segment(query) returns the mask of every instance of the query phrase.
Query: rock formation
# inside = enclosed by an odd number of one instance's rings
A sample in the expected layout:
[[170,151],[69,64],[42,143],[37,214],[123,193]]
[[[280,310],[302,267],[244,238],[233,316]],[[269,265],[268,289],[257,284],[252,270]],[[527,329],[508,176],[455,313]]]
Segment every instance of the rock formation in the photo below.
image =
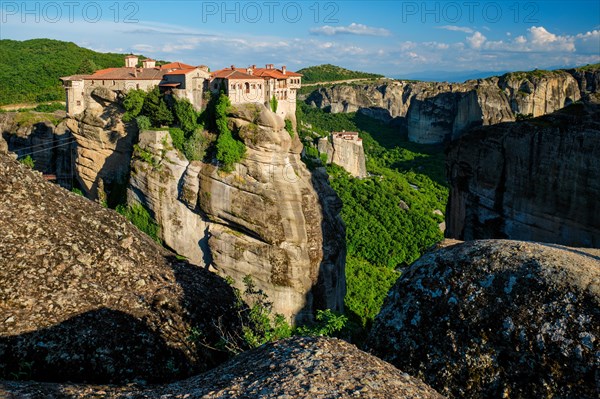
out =
[[573,246],[600,247],[600,158],[600,102],[593,101],[585,104],[575,104],[563,110],[550,115],[525,121],[478,128],[451,144],[447,152],[447,171],[451,188],[446,218],[447,224],[446,237],[468,240],[484,238],[506,238],[550,242]]
[[367,177],[366,162],[362,139],[358,138],[348,139],[343,138],[338,135],[334,134],[327,138],[320,138],[318,144],[318,152],[327,156],[327,162],[335,164],[343,168],[354,177],[362,178]]
[[241,354],[224,365],[204,374],[172,384],[150,388],[123,387],[44,384],[27,382],[7,382],[0,385],[0,395],[9,398],[26,397],[30,399],[96,397],[100,395],[105,398],[193,398],[264,398],[311,398],[334,399],[342,398],[429,399],[442,399],[440,395],[416,378],[411,377],[390,365],[359,350],[355,347],[341,340],[326,338],[294,338],[263,346],[255,350]]
[[[216,345],[224,330],[242,336],[235,293],[229,285],[215,275],[182,261],[156,244],[121,216],[90,201],[44,181],[40,174],[29,169],[6,155],[0,155],[0,311],[0,378],[34,379],[40,381],[84,381],[102,383],[140,380],[159,382],[181,378],[213,367],[225,360],[223,353],[201,344]],[[203,340],[190,340],[193,331],[202,332]]]
[[154,166],[137,155],[133,160],[129,193],[130,201],[143,203],[150,209],[163,229],[162,236],[167,245],[198,264],[208,266],[219,273],[233,278],[239,288],[243,288],[242,281],[246,275],[251,275],[258,288],[264,290],[274,304],[274,311],[283,314],[293,321],[310,320],[315,309],[342,310],[345,291],[344,263],[345,259],[344,228],[339,215],[341,203],[326,181],[326,175],[311,174],[300,160],[301,145],[297,137],[292,139],[286,131],[284,120],[261,105],[247,105],[233,109],[230,117],[231,127],[241,135],[247,147],[246,156],[231,174],[221,171],[215,165],[188,161],[174,149],[168,132],[143,132],[139,148],[155,158]]
[[342,84],[318,89],[306,98],[308,103],[335,113],[340,112],[360,112],[383,121],[393,123],[399,127],[399,132],[407,134],[410,140],[419,143],[433,144],[451,141],[459,137],[471,127],[513,121],[520,115],[538,116],[553,112],[579,100],[584,93],[597,91],[600,74],[600,67],[565,71],[540,71],[508,73],[502,76],[470,81],[460,84],[424,82],[387,81],[358,85],[348,85]]
[[373,353],[411,375],[421,378],[440,393],[456,398],[525,398],[558,397],[596,398],[600,388],[600,360],[598,356],[600,329],[600,250],[569,248],[556,245],[497,240],[466,243],[449,247],[426,255],[409,267],[390,292],[376,320],[367,344]]
[[76,144],[71,133],[63,120],[65,113],[60,111],[53,114],[30,112],[16,112],[0,113],[0,136],[5,137],[2,141],[6,143],[8,150],[22,157],[29,155],[35,163],[36,170],[56,176],[58,184],[69,189],[72,188],[74,176],[73,166],[76,156],[75,152]]
[[84,112],[66,120],[66,125],[73,135],[77,143],[77,156],[75,162],[76,173],[80,183],[89,198],[94,199],[109,193],[118,186],[123,186],[127,184],[129,165],[134,144],[137,140],[137,128],[132,124],[126,124],[121,120],[124,110],[120,104],[119,93],[100,87],[94,90],[86,101],[88,105]]

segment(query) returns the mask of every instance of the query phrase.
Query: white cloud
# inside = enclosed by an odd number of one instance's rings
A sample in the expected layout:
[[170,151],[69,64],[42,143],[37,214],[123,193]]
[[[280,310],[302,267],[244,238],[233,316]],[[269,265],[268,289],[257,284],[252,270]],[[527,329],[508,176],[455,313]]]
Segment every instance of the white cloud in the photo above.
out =
[[372,27],[362,24],[352,23],[347,26],[331,26],[327,25],[320,27],[310,29],[310,33],[317,35],[321,35],[332,36],[340,34],[347,34],[369,36],[390,36],[391,32],[389,30],[381,28]]
[[529,35],[529,39],[534,48],[550,48],[554,50],[574,51],[575,48],[572,37],[566,36],[558,36],[551,33],[541,26],[539,27],[533,26],[528,29]]
[[594,31],[583,33],[585,34],[579,34],[575,36],[575,43],[577,51],[582,53],[598,55],[600,54],[600,30],[594,30]]
[[442,26],[438,27],[438,29],[442,29],[450,31],[455,31],[467,33],[472,33],[475,31],[474,30],[468,27],[459,26],[453,25],[444,25],[446,26]]
[[471,36],[467,37],[467,41],[473,49],[480,49],[487,39],[484,35],[477,31]]

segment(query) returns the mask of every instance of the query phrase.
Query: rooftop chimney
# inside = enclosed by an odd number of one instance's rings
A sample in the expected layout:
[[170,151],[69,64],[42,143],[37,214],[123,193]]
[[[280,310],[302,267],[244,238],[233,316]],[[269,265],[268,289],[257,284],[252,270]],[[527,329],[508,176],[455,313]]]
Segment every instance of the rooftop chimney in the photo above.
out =
[[252,69],[256,69],[256,65],[252,65]]
[[266,69],[273,69],[273,66],[275,65],[271,64],[266,64]]
[[248,75],[253,75],[253,70],[250,66],[246,71]]
[[285,76],[286,72],[287,69],[285,65],[283,66],[282,67],[282,72]]
[[231,65],[231,70],[235,70],[235,65]]
[[125,57],[125,66],[129,68],[134,68],[137,66],[138,62],[138,57],[131,54]]
[[156,61],[152,59],[146,59],[142,61],[143,67],[144,68],[154,68],[156,65]]

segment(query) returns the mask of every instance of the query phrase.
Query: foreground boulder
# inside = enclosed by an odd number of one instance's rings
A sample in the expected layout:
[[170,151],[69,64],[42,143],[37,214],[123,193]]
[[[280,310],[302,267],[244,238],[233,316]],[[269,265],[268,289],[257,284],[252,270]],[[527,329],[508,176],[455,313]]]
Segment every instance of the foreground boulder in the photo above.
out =
[[500,240],[465,243],[427,254],[409,268],[392,289],[375,323],[367,344],[372,352],[410,374],[419,377],[443,394],[457,398],[539,398],[543,397],[578,398],[596,398],[600,388],[600,250],[576,249],[553,245]]
[[442,397],[418,379],[411,377],[383,361],[367,354],[341,340],[326,338],[294,338],[266,345],[252,351],[244,353],[225,364],[205,374],[172,384],[147,389],[131,387],[88,386],[29,383],[10,383],[0,384],[0,394],[9,398],[26,397],[30,399],[45,398],[76,398],[93,397],[116,398],[125,397],[130,399],[139,398],[263,398],[378,398],[401,399],[409,398],[430,399]]
[[0,156],[0,378],[58,381],[122,382],[135,379],[156,382],[181,378],[213,367],[225,360],[223,354],[200,344],[216,344],[220,338],[219,330],[240,335],[236,310],[235,296],[231,288],[218,276],[176,259],[116,213],[58,187],[44,182],[41,176],[5,155]]

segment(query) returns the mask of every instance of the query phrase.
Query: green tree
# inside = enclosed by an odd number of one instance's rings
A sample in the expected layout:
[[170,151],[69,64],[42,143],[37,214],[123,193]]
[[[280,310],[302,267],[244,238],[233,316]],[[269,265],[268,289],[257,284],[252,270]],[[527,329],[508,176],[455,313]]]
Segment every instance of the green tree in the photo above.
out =
[[277,112],[278,106],[278,101],[274,94],[270,100],[270,104],[272,112]]
[[92,59],[85,59],[80,65],[78,71],[77,69],[77,74],[92,74],[99,69]]
[[154,119],[153,125],[157,126],[168,126],[172,124],[174,119],[173,113],[167,104],[164,98],[160,98],[158,109],[155,114],[150,117]]
[[147,93],[145,91],[133,89],[127,92],[123,101],[123,105],[125,109],[125,112],[123,116],[123,121],[128,122],[132,120],[138,116],[141,112],[146,98]]
[[198,114],[193,107],[193,105],[186,99],[181,100],[176,100],[174,104],[173,109],[176,121],[186,134],[186,136],[190,136],[198,126]]

